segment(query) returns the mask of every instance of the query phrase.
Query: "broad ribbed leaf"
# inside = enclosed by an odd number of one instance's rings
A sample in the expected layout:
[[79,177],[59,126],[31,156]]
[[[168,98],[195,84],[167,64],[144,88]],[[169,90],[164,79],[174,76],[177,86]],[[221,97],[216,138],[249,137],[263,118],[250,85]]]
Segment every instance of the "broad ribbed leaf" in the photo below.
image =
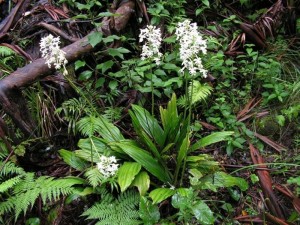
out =
[[189,135],[187,134],[186,138],[183,141],[180,147],[179,154],[178,152],[177,159],[177,164],[176,166],[180,167],[181,164],[184,159],[185,158],[186,158],[188,150],[190,143],[189,139]]
[[60,155],[63,159],[65,163],[66,163],[73,168],[75,168],[77,170],[82,171],[88,167],[88,165],[83,159],[78,157],[75,153],[67,150],[62,149],[58,151]]
[[164,129],[164,133],[168,141],[168,143],[172,142],[176,142],[175,141],[179,133],[180,124],[181,120],[181,116],[178,116],[176,100],[176,96],[177,95],[173,94],[171,99],[168,103],[168,105],[166,109],[160,107],[160,113],[162,124]]
[[142,130],[138,132],[138,134],[140,138],[143,142],[148,148],[150,150],[154,157],[160,160],[161,156],[158,150],[155,145],[147,134]]
[[150,178],[147,172],[145,171],[141,171],[135,178],[133,182],[132,181],[132,186],[136,186],[138,189],[141,196],[144,196],[149,189],[150,185]]
[[216,132],[209,135],[201,139],[194,144],[192,145],[190,150],[193,151],[215,143],[226,140],[227,137],[232,135],[235,133],[231,131],[223,131],[221,132]]
[[143,224],[146,225],[150,225],[157,224],[160,218],[160,214],[159,209],[157,205],[155,205],[145,197],[141,197],[140,201],[139,210],[140,217],[143,221]]
[[191,207],[191,209],[194,215],[200,224],[207,225],[214,224],[215,219],[214,218],[213,212],[211,210],[207,205],[206,203],[202,201],[198,201],[196,204]]
[[141,164],[145,169],[160,180],[164,182],[171,182],[171,180],[170,175],[169,175],[167,170],[154,158],[146,151],[135,145],[134,142],[130,141],[122,141],[124,142],[116,143],[112,143],[120,148],[133,159],[137,162]]
[[151,138],[153,138],[156,143],[161,147],[163,147],[165,139],[163,130],[158,123],[156,119],[152,116],[150,114],[148,111],[141,107],[136,105],[132,105],[132,110],[129,111],[130,115],[132,119],[132,122],[137,134],[139,135],[140,130],[142,130]]
[[155,204],[159,203],[171,196],[175,194],[176,192],[176,191],[169,188],[158,188],[150,192],[149,196],[152,200],[154,205]]
[[120,131],[114,124],[110,122],[106,119],[103,117],[98,117],[98,123],[100,127],[100,128],[99,132],[102,137],[106,140],[111,141],[117,141],[124,140],[124,138]]
[[235,177],[234,177],[229,174],[220,171],[215,173],[213,179],[214,185],[218,187],[230,187],[237,186],[243,191],[244,191],[248,189],[248,184],[243,178]]
[[125,162],[118,170],[118,183],[121,189],[121,192],[124,192],[131,184],[135,178],[135,177],[139,172],[141,168],[141,166],[139,163],[133,162]]

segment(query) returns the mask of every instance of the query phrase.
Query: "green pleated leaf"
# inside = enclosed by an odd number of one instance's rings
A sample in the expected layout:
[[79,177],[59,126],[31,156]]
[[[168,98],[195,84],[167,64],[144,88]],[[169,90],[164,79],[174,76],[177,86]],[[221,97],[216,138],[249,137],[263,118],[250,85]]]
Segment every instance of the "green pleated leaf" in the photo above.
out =
[[77,170],[82,171],[88,167],[88,164],[82,159],[77,156],[76,156],[75,152],[73,152],[66,150],[62,149],[58,151],[60,155],[63,159],[65,163],[66,163],[73,168],[75,168]]
[[207,225],[214,224],[215,219],[214,218],[213,212],[211,210],[207,205],[206,203],[202,201],[198,201],[196,204],[191,207],[191,209],[194,215],[200,224]]
[[137,162],[141,164],[144,168],[157,178],[162,181],[165,182],[171,182],[171,178],[166,169],[154,158],[146,151],[135,145],[135,143],[131,141],[121,141],[123,142],[116,143],[112,143],[120,148],[128,155]]
[[133,186],[137,187],[141,196],[144,196],[149,189],[150,185],[150,178],[147,172],[145,171],[141,171],[135,178],[133,182],[132,181],[132,186]]
[[230,176],[232,175],[220,171],[215,173],[213,178],[214,184],[215,186],[220,187],[230,187],[237,186],[243,191],[247,190],[248,188],[248,183],[242,178],[236,177]]
[[157,224],[160,218],[160,214],[159,209],[157,205],[155,205],[145,197],[141,197],[139,207],[139,215],[142,220],[144,225],[150,225]]
[[181,164],[184,159],[185,158],[186,158],[188,150],[190,143],[189,139],[189,135],[187,134],[186,138],[183,141],[180,147],[180,148],[177,158],[177,163],[176,167],[179,167],[180,169]]
[[158,188],[150,192],[149,197],[152,199],[153,203],[154,204],[155,204],[159,203],[168,198],[176,193],[176,191],[169,188]]
[[135,177],[139,172],[141,168],[141,166],[139,163],[133,162],[125,162],[118,170],[118,184],[120,185],[121,191],[122,192],[124,192],[131,184],[135,178]]
[[235,133],[231,131],[223,131],[221,132],[216,132],[209,135],[201,139],[194,144],[192,145],[190,150],[193,151],[215,143],[226,140],[227,137],[232,135]]
[[137,133],[139,136],[139,131],[142,130],[151,138],[153,138],[157,144],[161,147],[164,145],[165,137],[163,129],[161,127],[158,122],[148,111],[141,107],[137,105],[132,105],[132,110],[129,111],[130,115],[132,119],[132,122]]

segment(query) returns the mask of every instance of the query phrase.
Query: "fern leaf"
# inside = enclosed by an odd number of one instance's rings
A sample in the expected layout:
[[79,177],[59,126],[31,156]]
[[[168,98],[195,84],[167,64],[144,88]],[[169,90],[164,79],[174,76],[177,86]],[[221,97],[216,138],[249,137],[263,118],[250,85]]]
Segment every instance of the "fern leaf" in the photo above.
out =
[[119,141],[124,139],[124,138],[119,129],[113,124],[103,117],[99,116],[100,117],[88,116],[90,117],[85,117],[81,119],[78,123],[78,128],[81,133],[86,136],[90,137],[96,133],[98,133],[105,139],[109,141]]
[[97,168],[94,168],[90,169],[84,174],[88,181],[90,185],[94,186],[92,187],[96,187],[98,186],[102,183],[103,179],[103,176],[102,175]]
[[2,57],[6,57],[11,56],[16,54],[11,48],[4,46],[0,46],[0,56]]
[[[140,195],[135,191],[131,190],[121,193],[117,199],[113,199],[109,193],[104,196],[101,201],[95,204],[90,208],[83,213],[82,216],[87,216],[87,219],[97,219],[100,221],[95,224],[104,225],[117,225],[121,224],[124,225],[141,224],[141,221],[139,219],[139,215],[138,208]],[[108,194],[108,198],[106,197]]]
[[13,187],[18,183],[21,181],[22,181],[22,177],[23,177],[22,175],[18,175],[18,176],[12,178],[0,184],[0,193],[2,193]]
[[[191,98],[192,102],[191,101],[191,105],[194,105],[200,102],[201,101],[205,101],[207,98],[211,93],[213,89],[212,87],[205,83],[206,84],[201,84],[199,81],[195,80],[190,84],[190,85],[188,89],[188,94],[189,94],[188,98]],[[181,96],[178,100],[178,105],[182,107],[189,106],[189,101],[186,96]]]
[[52,177],[42,176],[36,179],[33,173],[26,173],[25,176],[20,175],[18,181],[18,177],[13,178],[9,180],[12,183],[6,182],[0,185],[4,189],[8,187],[12,187],[14,180],[16,183],[13,191],[13,195],[9,197],[6,201],[0,203],[0,215],[4,213],[13,212],[16,220],[23,211],[24,215],[28,209],[32,207],[35,203],[36,200],[40,195],[44,204],[48,201],[58,200],[62,195],[67,195],[72,194],[74,190],[73,185],[79,184],[83,184],[84,180],[77,178],[72,177],[68,178],[55,179]]
[[[11,175],[15,174],[22,175],[20,174],[25,174],[25,172],[23,168],[16,166],[13,162],[9,161],[5,163],[1,171],[0,172],[0,177],[3,176]],[[0,168],[1,168],[4,162],[1,162],[0,164]]]

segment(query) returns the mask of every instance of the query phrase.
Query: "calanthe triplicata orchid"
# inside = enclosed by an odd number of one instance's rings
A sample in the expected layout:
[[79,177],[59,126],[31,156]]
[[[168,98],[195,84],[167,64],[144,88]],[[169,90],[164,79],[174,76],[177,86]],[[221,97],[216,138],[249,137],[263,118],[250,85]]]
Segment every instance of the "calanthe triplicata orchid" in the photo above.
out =
[[203,39],[201,34],[199,33],[198,28],[196,23],[192,23],[188,20],[178,23],[175,34],[176,34],[176,38],[179,42],[180,46],[180,58],[182,61],[183,68],[182,66],[181,73],[186,69],[188,70],[191,76],[195,76],[198,70],[202,75],[203,77],[207,77],[207,71],[203,67],[202,61],[199,55],[200,53],[205,54],[207,53],[207,45],[206,40]]
[[161,45],[162,38],[161,37],[161,30],[151,25],[149,25],[145,28],[140,30],[139,41],[141,42],[145,41],[144,46],[143,44],[141,58],[143,60],[147,59],[154,60],[158,66],[160,64],[160,60],[162,56],[162,54],[159,50],[159,49]]
[[46,63],[50,69],[52,64],[54,65],[56,70],[59,70],[62,66],[64,69],[64,75],[68,74],[67,73],[65,66],[68,62],[65,56],[67,54],[62,50],[61,50],[59,46],[60,42],[60,38],[59,36],[55,38],[51,34],[41,39],[40,44],[40,50],[42,54],[42,56],[46,61]]
[[101,174],[106,178],[111,177],[115,175],[118,169],[119,164],[118,166],[115,156],[112,156],[108,157],[103,155],[100,157],[100,161],[97,163],[97,167]]

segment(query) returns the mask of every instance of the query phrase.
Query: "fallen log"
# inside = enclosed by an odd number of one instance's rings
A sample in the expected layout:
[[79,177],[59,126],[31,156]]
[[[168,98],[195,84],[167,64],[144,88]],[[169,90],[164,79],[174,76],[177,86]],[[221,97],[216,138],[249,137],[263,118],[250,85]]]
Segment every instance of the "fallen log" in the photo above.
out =
[[[54,67],[49,68],[45,63],[45,59],[40,58],[35,60],[31,63],[15,71],[0,81],[0,103],[4,111],[10,116],[17,127],[19,127],[26,136],[35,136],[34,131],[36,127],[30,116],[29,111],[26,106],[26,102],[21,93],[21,88],[27,87],[35,82],[39,79],[48,75],[53,74],[55,70]],[[63,48],[66,53],[66,59],[70,62],[74,61],[85,54],[94,51],[93,47],[89,44],[88,37],[93,32],[102,32],[105,34],[123,30],[126,26],[134,10],[135,4],[134,0],[125,1],[121,1],[118,6],[115,13],[121,15],[114,18],[106,18],[106,19],[102,26],[88,35],[81,39]]]

